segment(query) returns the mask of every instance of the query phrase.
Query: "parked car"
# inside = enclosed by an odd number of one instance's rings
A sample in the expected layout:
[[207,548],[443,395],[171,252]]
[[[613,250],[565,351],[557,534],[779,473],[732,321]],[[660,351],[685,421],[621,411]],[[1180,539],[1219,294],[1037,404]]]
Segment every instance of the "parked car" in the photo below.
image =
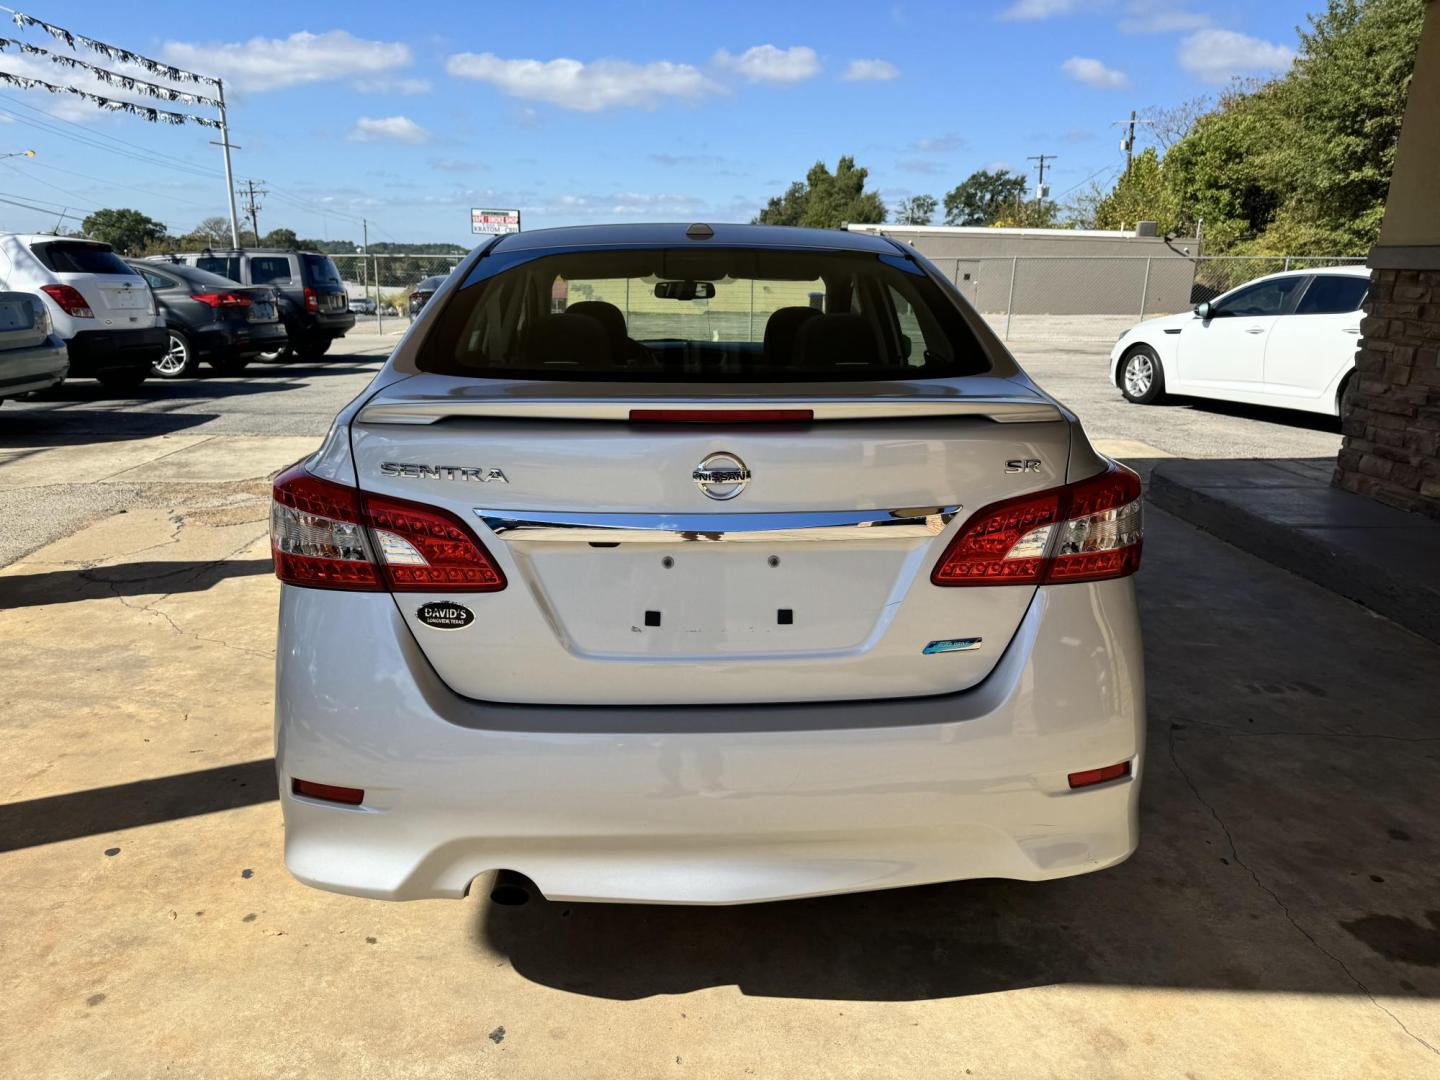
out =
[[167,340],[162,317],[144,280],[106,244],[82,238],[6,233],[0,235],[0,288],[40,294],[56,334],[66,343],[70,376],[88,376],[117,391],[133,391],[149,375],[152,363],[165,352]]
[[312,252],[271,249],[250,249],[242,251],[207,251],[153,257],[152,261],[178,262],[215,273],[247,286],[268,286],[277,292],[282,322],[287,333],[287,343],[278,349],[261,354],[264,359],[281,360],[293,357],[305,360],[317,359],[354,326],[355,320],[348,307],[348,295],[333,261],[326,255]]
[[1284,272],[1255,279],[1187,312],[1144,321],[1122,335],[1111,352],[1112,379],[1129,402],[1153,404],[1168,393],[1288,408],[1337,415],[1354,369],[1363,306],[1369,290],[1369,270],[1356,265],[1323,269]]
[[348,305],[349,311],[354,314],[359,314],[372,315],[376,314],[378,305],[374,299],[366,297],[350,298]]
[[166,320],[168,351],[152,365],[155,374],[165,379],[194,375],[202,361],[223,374],[238,374],[259,353],[284,348],[287,334],[281,321],[275,291],[269,287],[242,288],[229,278],[181,264],[158,265],[154,262],[127,260],[148,283]]
[[[339,414],[321,449],[274,481],[271,548],[282,585],[277,646],[277,759],[289,869],[310,885],[377,898],[460,897],[487,871],[512,871],[550,898],[697,903],[748,902],[978,877],[1052,879],[1111,867],[1134,851],[1143,756],[1143,663],[1134,587],[1142,541],[1139,477],[1094,450],[1077,419],[1032,382],[947,278],[910,247],[878,235],[765,226],[632,225],[532,231],[493,239],[466,259],[365,391]],[[592,298],[550,312],[557,279]],[[603,296],[630,296],[631,319]]]
[[380,307],[380,314],[386,317],[393,317],[398,316],[399,312],[397,308],[392,304],[386,303]]
[[38,294],[0,290],[0,402],[9,397],[49,388],[63,382],[69,370],[67,350],[63,341],[54,331],[46,305]]
[[445,281],[448,275],[437,275],[423,278],[412,290],[409,296],[409,314],[413,319]]

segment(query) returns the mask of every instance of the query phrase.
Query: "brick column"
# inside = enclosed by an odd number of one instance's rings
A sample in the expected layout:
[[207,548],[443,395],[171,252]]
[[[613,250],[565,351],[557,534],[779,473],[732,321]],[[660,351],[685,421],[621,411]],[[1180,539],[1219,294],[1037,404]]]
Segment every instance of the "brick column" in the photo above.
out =
[[1440,269],[1375,268],[1353,378],[1346,394],[1342,423],[1344,438],[1334,478],[1335,485],[1403,509],[1440,518]]

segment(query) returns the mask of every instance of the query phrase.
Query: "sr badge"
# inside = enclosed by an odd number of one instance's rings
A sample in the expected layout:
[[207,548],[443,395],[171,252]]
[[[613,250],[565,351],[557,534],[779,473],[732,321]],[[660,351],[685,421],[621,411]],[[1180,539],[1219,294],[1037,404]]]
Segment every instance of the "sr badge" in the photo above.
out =
[[437,629],[448,630],[461,629],[471,624],[474,620],[474,615],[471,610],[457,603],[448,601],[426,603],[417,610],[416,616],[423,624]]

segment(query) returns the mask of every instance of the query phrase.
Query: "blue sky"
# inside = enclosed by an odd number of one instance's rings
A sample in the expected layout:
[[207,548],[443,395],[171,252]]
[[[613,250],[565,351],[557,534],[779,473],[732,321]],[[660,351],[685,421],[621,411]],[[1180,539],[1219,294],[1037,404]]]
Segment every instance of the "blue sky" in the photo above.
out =
[[[1055,197],[1092,177],[1104,180],[1123,163],[1113,122],[1135,108],[1173,105],[1219,88],[1232,77],[1283,70],[1296,44],[1294,29],[1322,0],[965,0],[949,3],[790,3],[494,4],[428,0],[410,10],[392,3],[305,4],[248,0],[217,20],[212,3],[39,4],[21,10],[72,31],[227,80],[237,179],[265,180],[260,229],[289,226],[302,235],[359,239],[359,217],[370,219],[372,240],[468,243],[471,206],[521,207],[526,228],[609,220],[746,220],[815,161],[853,153],[890,205],[911,193],[942,195],[977,167],[1032,168],[1028,154],[1058,154],[1050,177]],[[41,90],[0,86],[0,153],[36,149],[36,157],[0,159],[0,197],[37,209],[0,203],[0,229],[52,228],[59,213],[131,205],[183,232],[202,217],[226,212],[220,153],[206,128],[158,125]],[[141,98],[89,82],[83,74],[11,48],[0,54],[0,71],[78,85],[114,97]],[[65,54],[40,28],[0,33]],[[120,66],[79,48],[77,58],[113,68]],[[164,106],[211,115],[201,106]]]

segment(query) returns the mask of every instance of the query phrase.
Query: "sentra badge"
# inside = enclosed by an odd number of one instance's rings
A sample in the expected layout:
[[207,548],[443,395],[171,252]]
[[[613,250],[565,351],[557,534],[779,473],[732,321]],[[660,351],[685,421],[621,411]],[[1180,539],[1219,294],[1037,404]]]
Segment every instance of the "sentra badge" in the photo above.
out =
[[508,479],[500,468],[470,467],[408,463],[382,462],[380,468],[383,475],[419,479],[440,479],[452,481],[471,481],[483,483],[495,482],[508,484]]

